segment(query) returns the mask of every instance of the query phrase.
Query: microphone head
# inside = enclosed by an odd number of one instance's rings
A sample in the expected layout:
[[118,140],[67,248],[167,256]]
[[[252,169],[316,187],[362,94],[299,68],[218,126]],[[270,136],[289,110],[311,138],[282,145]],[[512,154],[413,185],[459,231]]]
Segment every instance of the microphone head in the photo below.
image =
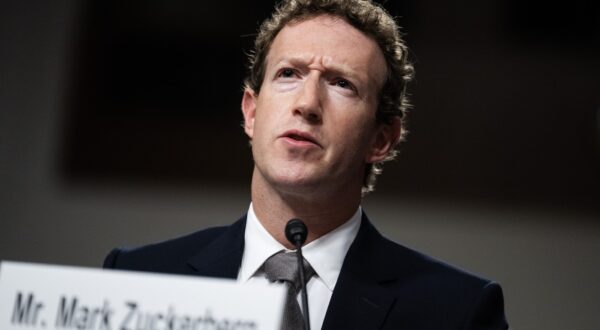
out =
[[285,233],[287,240],[295,246],[300,246],[306,241],[308,230],[306,226],[302,220],[295,218],[288,221],[285,228]]

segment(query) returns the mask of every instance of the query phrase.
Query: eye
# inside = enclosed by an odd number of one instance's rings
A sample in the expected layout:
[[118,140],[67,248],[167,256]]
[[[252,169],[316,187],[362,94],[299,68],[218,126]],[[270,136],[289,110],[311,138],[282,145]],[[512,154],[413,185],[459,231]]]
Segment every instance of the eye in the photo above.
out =
[[278,76],[281,77],[286,78],[290,78],[294,76],[295,74],[294,70],[290,68],[284,68],[279,72]]
[[344,89],[348,89],[354,91],[355,91],[355,88],[353,84],[347,80],[345,79],[343,79],[339,78],[341,79],[336,79],[333,83],[334,85]]
[[350,87],[350,83],[348,81],[341,79],[336,82],[336,85],[343,88],[348,88]]

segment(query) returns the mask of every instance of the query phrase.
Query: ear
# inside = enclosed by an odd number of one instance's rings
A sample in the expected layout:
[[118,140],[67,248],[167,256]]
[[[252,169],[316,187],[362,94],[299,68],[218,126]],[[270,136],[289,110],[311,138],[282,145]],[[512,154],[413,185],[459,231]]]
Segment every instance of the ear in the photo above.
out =
[[253,137],[254,123],[256,111],[256,105],[258,96],[251,88],[247,87],[244,90],[242,102],[241,106],[244,119],[244,130],[250,139],[254,138]]
[[366,163],[377,163],[383,161],[399,142],[401,134],[401,119],[395,116],[390,124],[383,123],[378,125],[376,129],[376,134],[373,140],[370,151],[366,157]]

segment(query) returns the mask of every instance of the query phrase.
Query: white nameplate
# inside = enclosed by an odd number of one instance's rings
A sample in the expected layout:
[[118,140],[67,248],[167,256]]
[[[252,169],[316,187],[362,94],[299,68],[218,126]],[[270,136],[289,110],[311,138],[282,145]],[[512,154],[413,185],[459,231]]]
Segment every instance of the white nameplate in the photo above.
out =
[[108,270],[11,262],[1,262],[0,267],[0,329],[5,330],[170,330],[279,330],[285,298],[285,289],[278,285],[243,285],[231,280]]

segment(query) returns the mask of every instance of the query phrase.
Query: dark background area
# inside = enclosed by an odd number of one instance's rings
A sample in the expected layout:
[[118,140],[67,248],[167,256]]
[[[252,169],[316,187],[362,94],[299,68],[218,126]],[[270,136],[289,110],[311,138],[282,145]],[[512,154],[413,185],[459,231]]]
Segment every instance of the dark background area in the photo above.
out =
[[[411,50],[417,73],[411,91],[414,108],[409,117],[411,133],[398,161],[388,164],[378,187],[381,193],[492,200],[504,203],[560,204],[595,211],[600,209],[600,26],[599,2],[582,0],[553,4],[542,1],[447,1],[388,1],[385,6],[400,22]],[[76,39],[66,104],[66,128],[61,161],[63,177],[70,183],[93,180],[107,180],[123,184],[140,183],[158,185],[166,183],[193,187],[207,182],[236,184],[248,182],[252,164],[246,137],[240,127],[241,115],[239,110],[246,52],[251,50],[253,36],[260,22],[271,12],[273,2],[261,2],[141,1],[89,0],[84,8]]]

